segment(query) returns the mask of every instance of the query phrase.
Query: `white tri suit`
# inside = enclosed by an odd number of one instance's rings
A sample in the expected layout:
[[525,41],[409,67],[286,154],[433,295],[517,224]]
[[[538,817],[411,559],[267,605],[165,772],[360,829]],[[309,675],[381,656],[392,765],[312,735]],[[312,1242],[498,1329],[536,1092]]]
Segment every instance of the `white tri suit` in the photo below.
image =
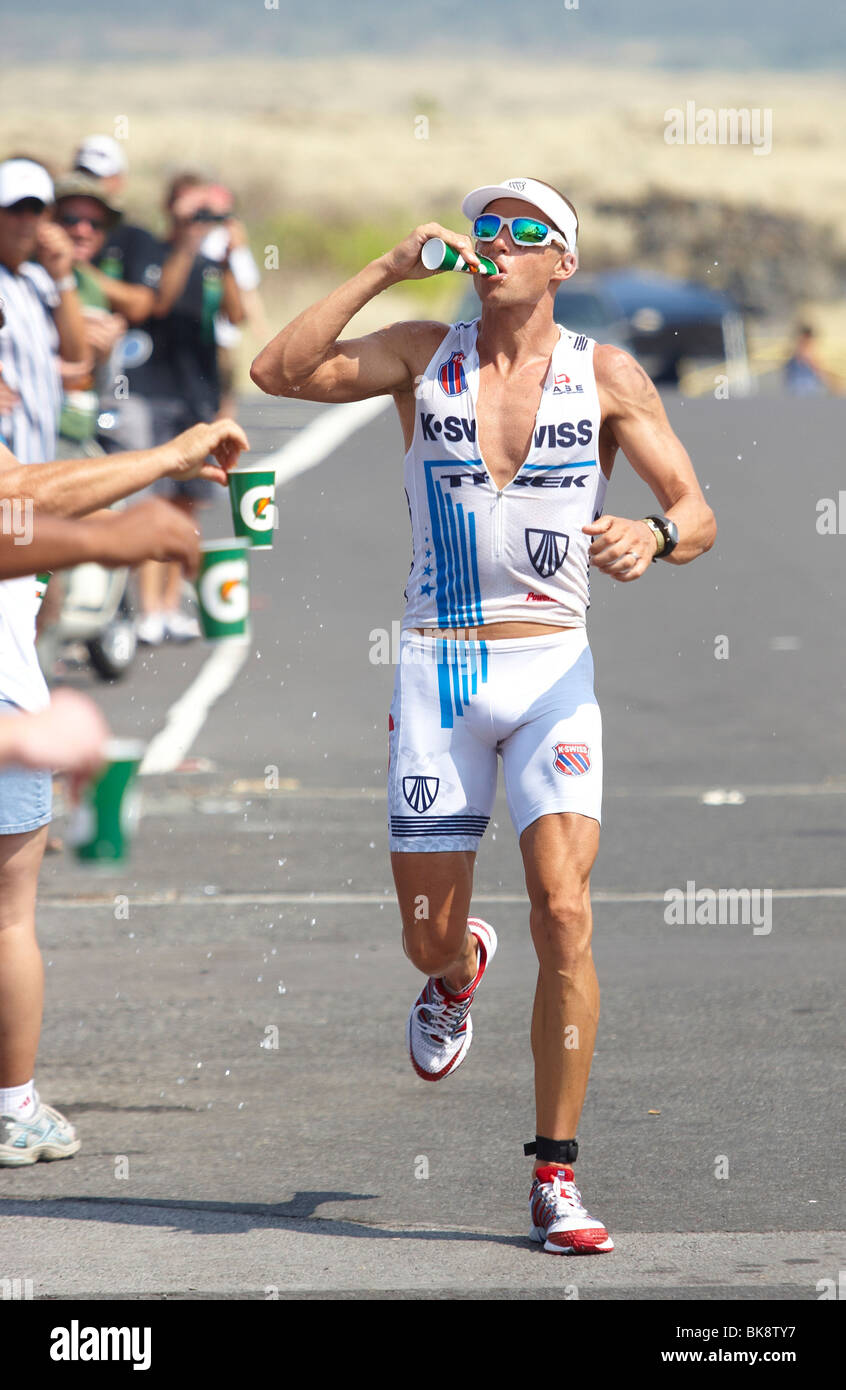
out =
[[[414,547],[389,726],[389,814],[391,851],[477,850],[494,805],[498,753],[502,758],[509,810],[518,835],[540,815],[575,811],[600,821],[602,780],[601,721],[593,690],[593,663],[584,625],[589,596],[589,538],[580,529],[601,515],[607,483],[598,459],[600,408],[593,367],[594,340],[560,329],[543,390],[529,452],[517,475],[499,491],[479,454],[476,408],[479,374],[477,321],[452,325],[416,388],[414,436],[403,465]],[[526,620],[563,627],[561,633],[488,641],[424,636],[409,629],[452,629]]]

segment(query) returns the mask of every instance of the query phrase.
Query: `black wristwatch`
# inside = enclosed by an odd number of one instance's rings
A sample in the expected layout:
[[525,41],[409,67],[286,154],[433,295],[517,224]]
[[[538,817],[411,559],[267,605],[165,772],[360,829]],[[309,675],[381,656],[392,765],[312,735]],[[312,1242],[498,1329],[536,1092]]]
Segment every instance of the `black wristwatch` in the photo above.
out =
[[660,515],[653,515],[641,519],[648,525],[655,536],[659,547],[653,557],[653,562],[660,558],[665,559],[676,547],[679,541],[678,530],[674,522],[668,518]]

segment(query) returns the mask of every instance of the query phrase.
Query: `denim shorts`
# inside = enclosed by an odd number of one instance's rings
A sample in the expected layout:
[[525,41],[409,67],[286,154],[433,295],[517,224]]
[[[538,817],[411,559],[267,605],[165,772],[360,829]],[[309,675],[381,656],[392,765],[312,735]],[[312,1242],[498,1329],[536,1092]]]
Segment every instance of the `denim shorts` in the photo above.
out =
[[[48,771],[38,771],[12,765],[0,768],[0,835],[20,834],[38,829],[52,820],[52,773]],[[0,699],[0,716],[21,714],[20,708],[11,701]]]

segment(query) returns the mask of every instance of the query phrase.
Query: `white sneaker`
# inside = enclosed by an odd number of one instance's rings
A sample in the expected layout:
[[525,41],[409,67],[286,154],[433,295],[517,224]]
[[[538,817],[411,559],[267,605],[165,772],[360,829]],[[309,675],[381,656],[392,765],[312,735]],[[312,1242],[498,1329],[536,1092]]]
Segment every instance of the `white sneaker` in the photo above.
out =
[[582,1202],[581,1195],[575,1184],[572,1168],[549,1166],[540,1168],[534,1178],[530,1196],[530,1213],[532,1221],[531,1238],[543,1244],[545,1251],[558,1254],[593,1254],[613,1251],[614,1245],[603,1223],[589,1215]]
[[472,1040],[473,1030],[470,1009],[475,992],[497,948],[497,938],[493,927],[479,919],[470,918],[467,925],[478,941],[478,966],[476,978],[459,994],[449,993],[440,978],[430,977],[413,1006],[407,1022],[406,1037],[411,1062],[418,1075],[423,1079],[436,1081],[455,1070],[465,1058]]
[[201,636],[201,631],[198,621],[193,617],[178,610],[175,610],[164,615],[164,627],[165,635],[172,640],[179,642],[193,640]]
[[136,626],[136,634],[139,642],[146,645],[160,645],[166,637],[164,615],[158,612],[145,614],[138,619]]
[[72,1125],[57,1111],[39,1100],[35,1113],[29,1121],[6,1115],[0,1117],[0,1166],[22,1166],[35,1163],[40,1159],[51,1160],[71,1157],[80,1148],[80,1142]]

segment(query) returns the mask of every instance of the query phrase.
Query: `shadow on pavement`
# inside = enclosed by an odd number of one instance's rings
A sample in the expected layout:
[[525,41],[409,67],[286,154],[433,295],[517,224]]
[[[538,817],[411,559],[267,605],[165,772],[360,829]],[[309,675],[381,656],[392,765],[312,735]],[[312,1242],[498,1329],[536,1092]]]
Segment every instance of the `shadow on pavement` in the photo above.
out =
[[[445,1240],[502,1244],[538,1250],[539,1246],[525,1237],[462,1230],[402,1229],[372,1226],[357,1220],[347,1220],[315,1215],[317,1208],[328,1202],[375,1200],[377,1195],[326,1191],[296,1192],[288,1202],[275,1204],[210,1202],[133,1198],[120,1199],[85,1196],[42,1199],[0,1199],[0,1219],[18,1216],[63,1220],[87,1220],[139,1226],[168,1226],[187,1233],[218,1235],[225,1224],[227,1234],[241,1233],[261,1227],[287,1229],[311,1234],[376,1239]],[[229,1218],[225,1223],[215,1222],[215,1216]]]

